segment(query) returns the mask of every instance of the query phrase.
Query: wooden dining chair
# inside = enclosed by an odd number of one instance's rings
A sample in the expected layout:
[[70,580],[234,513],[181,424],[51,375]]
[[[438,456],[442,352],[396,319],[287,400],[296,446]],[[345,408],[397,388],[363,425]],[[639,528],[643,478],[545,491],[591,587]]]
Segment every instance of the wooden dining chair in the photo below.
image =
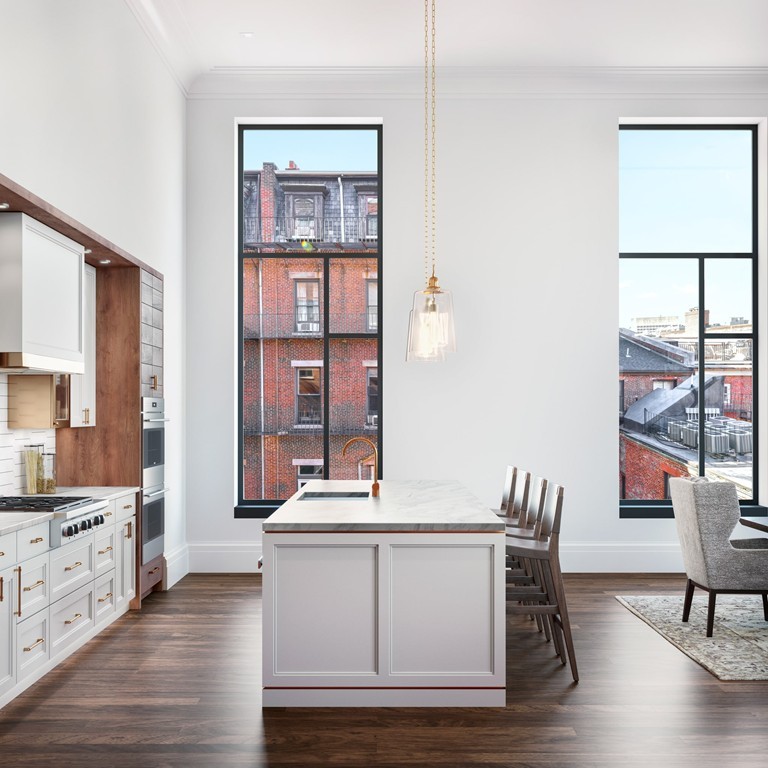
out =
[[559,538],[564,492],[562,486],[551,483],[546,486],[546,494],[537,538],[523,539],[507,538],[507,555],[516,558],[521,562],[530,564],[532,571],[540,573],[540,579],[535,579],[533,584],[514,584],[507,587],[508,612],[514,614],[550,616],[554,645],[563,665],[569,662],[574,681],[578,682],[579,678],[569,617],[566,602],[559,556]]

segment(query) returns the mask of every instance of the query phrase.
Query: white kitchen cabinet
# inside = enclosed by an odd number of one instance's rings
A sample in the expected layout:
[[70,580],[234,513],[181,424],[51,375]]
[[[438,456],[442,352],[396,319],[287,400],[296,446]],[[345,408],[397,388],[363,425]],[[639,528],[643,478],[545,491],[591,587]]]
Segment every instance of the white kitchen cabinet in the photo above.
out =
[[5,368],[82,374],[84,370],[83,295],[84,267],[84,247],[21,212],[0,213],[0,272],[4,276],[0,281],[0,365]]
[[13,606],[14,596],[17,589],[17,573],[15,569],[9,568],[0,573],[0,697],[14,686],[16,682],[16,659],[15,648],[16,624],[13,612]]
[[17,679],[19,683],[25,678],[47,664],[50,658],[50,633],[49,610],[47,607],[19,622],[17,629],[16,646]]
[[130,602],[136,595],[136,542],[135,538],[136,518],[132,517],[118,524],[116,528],[115,592],[115,607],[118,614],[127,610]]
[[70,427],[93,427],[96,423],[96,269],[90,265],[85,265],[84,304],[84,373],[80,375],[72,375],[70,382]]
[[17,566],[16,570],[21,583],[16,608],[17,623],[21,623],[28,617],[46,607],[50,604],[51,581],[50,576],[50,561],[49,552],[45,553],[23,561]]

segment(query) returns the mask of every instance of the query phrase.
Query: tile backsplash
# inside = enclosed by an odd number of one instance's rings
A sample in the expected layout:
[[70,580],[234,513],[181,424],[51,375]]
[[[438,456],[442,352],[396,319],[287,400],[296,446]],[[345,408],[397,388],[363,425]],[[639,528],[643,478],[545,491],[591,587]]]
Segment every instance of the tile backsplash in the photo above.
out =
[[46,451],[55,451],[55,429],[18,429],[10,430],[7,423],[8,405],[8,389],[7,374],[0,374],[0,495],[21,495],[26,493],[25,472],[23,456],[24,445],[43,442]]

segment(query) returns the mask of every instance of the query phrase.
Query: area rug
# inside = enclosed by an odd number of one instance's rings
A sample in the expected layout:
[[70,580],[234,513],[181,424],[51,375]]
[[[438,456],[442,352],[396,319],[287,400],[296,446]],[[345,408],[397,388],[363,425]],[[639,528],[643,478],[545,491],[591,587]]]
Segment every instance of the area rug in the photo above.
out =
[[677,596],[616,596],[617,600],[678,648],[720,680],[768,680],[768,623],[764,619],[760,595],[730,596],[718,596],[713,637],[706,638],[707,597],[703,595],[694,599],[688,623],[682,623],[683,595]]

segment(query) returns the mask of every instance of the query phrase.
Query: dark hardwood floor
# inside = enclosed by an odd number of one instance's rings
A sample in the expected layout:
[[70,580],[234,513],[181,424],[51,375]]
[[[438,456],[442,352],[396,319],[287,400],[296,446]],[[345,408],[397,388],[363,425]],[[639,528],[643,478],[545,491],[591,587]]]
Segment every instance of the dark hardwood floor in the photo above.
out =
[[511,616],[508,623],[508,701],[506,709],[320,709],[260,710],[260,577],[190,575],[168,592],[151,594],[141,612],[126,615],[0,712],[0,767],[139,768],[213,768],[233,766],[496,766],[540,768],[756,768],[768,765],[768,683],[719,682],[616,602],[614,594],[683,593],[684,577],[574,576],[565,578],[581,680],[577,686],[527,618]]

